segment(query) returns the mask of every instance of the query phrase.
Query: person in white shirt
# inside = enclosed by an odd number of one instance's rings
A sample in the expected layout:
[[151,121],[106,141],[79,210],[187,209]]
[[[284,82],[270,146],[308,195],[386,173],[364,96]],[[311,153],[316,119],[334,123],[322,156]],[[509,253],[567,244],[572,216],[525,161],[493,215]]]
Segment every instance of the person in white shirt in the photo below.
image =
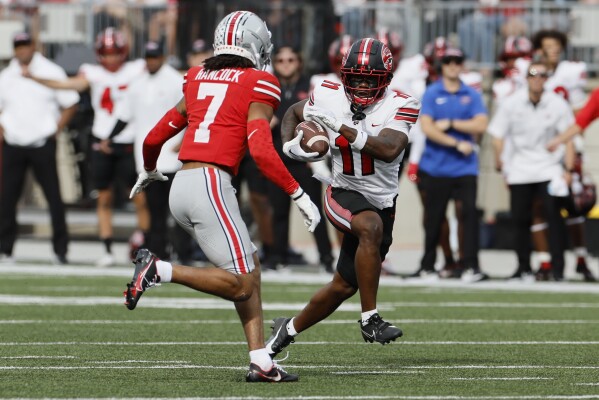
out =
[[[117,114],[129,85],[145,71],[145,60],[125,61],[128,54],[128,45],[122,33],[113,28],[108,28],[98,35],[96,42],[96,49],[99,65],[89,64],[81,65],[78,75],[65,80],[45,79],[41,75],[29,74],[30,78],[53,89],[70,89],[82,92],[89,89],[91,93],[92,106],[94,110],[94,120],[92,130],[93,139],[91,158],[91,167],[92,178],[98,192],[97,208],[99,235],[104,244],[106,252],[97,262],[98,266],[112,266],[116,261],[111,250],[113,238],[112,213],[113,193],[113,184],[120,180],[125,187],[132,187],[136,180],[135,164],[133,154],[134,131],[128,126],[120,134],[110,139],[111,130],[117,120]],[[136,204],[139,229],[144,232],[148,231],[149,217],[142,204]]]
[[[159,43],[150,41],[143,47],[146,64],[146,71],[132,83],[127,91],[117,115],[118,119],[110,135],[111,139],[117,136],[129,125],[135,134],[134,153],[137,173],[143,172],[143,161],[142,146],[147,134],[165,112],[172,108],[182,97],[183,76],[175,69],[166,63],[163,48]],[[166,142],[158,159],[158,168],[170,180],[149,186],[146,191],[138,194],[138,203],[146,203],[150,217],[149,230],[146,235],[145,245],[162,259],[172,259],[168,248],[170,243],[180,261],[191,262],[191,240],[188,234],[176,223],[171,236],[168,229],[169,206],[169,194],[175,173],[179,170],[182,164],[178,159],[179,149],[185,131],[183,131]]]
[[2,144],[2,155],[0,201],[0,260],[13,262],[13,248],[17,235],[17,203],[21,195],[27,169],[31,167],[49,205],[53,232],[52,241],[56,264],[67,264],[68,231],[66,226],[65,209],[61,196],[56,161],[56,137],[68,123],[75,113],[79,97],[75,91],[62,91],[50,89],[22,76],[23,68],[49,79],[64,79],[67,75],[62,68],[35,51],[35,44],[29,33],[20,33],[14,36],[13,44],[15,56],[0,74],[0,144]]
[[[547,143],[574,122],[574,116],[568,104],[563,98],[551,91],[543,89],[548,77],[548,70],[544,63],[532,62],[527,71],[527,86],[507,98],[498,109],[488,128],[488,132],[492,135],[497,169],[501,170],[505,168],[505,177],[511,193],[511,211],[515,226],[515,238],[518,267],[512,278],[526,279],[532,276],[531,260],[530,231],[533,201],[535,197],[541,198],[545,217],[549,224],[549,239],[551,256],[553,264],[553,280],[563,280],[564,264],[564,247],[562,240],[566,228],[560,213],[559,197],[568,196],[567,177],[562,164],[565,153],[564,146],[553,152],[546,150]],[[511,150],[507,157],[502,157],[503,147],[507,141]],[[568,157],[565,162],[573,164],[573,157]]]

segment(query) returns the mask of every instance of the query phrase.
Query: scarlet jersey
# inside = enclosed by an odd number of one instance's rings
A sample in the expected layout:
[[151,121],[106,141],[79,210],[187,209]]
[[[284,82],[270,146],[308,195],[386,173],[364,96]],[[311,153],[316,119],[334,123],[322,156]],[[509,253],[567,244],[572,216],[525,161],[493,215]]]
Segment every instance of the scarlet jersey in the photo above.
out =
[[[358,151],[352,148],[347,139],[338,133],[327,128],[330,144],[330,149],[333,163],[332,186],[352,190],[359,191],[373,205],[380,209],[391,207],[398,192],[398,170],[403,157],[403,152],[394,160],[388,163],[374,158],[364,151]],[[334,82],[324,81],[321,85],[315,88],[306,106],[314,106],[326,109],[335,114],[336,118],[345,125],[359,130],[371,136],[378,136],[382,129],[387,128],[403,132],[409,137],[410,127],[416,122],[420,108],[419,101],[406,94],[388,90],[383,98],[371,106],[365,109],[366,118],[355,123],[351,120],[353,115],[350,109],[350,103],[346,96],[342,85]]]
[[180,161],[199,161],[228,167],[236,174],[241,160],[246,152],[248,143],[247,121],[249,107],[252,102],[264,103],[276,110],[280,103],[281,90],[277,78],[267,72],[251,68],[245,69],[235,68],[212,71],[204,70],[202,66],[191,67],[185,76],[183,86],[183,91],[187,108],[188,125],[179,155]]
[[[99,139],[107,139],[118,119],[117,115],[120,108],[125,97],[126,90],[132,82],[143,74],[146,65],[144,60],[139,59],[134,61],[124,63],[119,70],[112,72],[100,65],[86,64],[81,65],[79,72],[90,84],[91,100],[94,111],[94,119],[92,129],[92,135]],[[113,142],[118,143],[134,143],[135,134],[132,128],[128,126],[118,135],[114,137]]]

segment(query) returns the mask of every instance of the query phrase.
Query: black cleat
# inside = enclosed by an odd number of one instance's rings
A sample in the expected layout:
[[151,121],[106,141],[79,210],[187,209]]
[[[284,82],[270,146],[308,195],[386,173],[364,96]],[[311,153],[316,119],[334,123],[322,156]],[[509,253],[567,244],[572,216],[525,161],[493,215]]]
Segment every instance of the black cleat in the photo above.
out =
[[402,330],[383,320],[377,312],[369,318],[366,325],[363,325],[361,320],[357,321],[359,322],[363,339],[371,343],[375,341],[384,345],[385,344],[395,340],[403,335]]
[[159,284],[160,280],[159,276],[157,274],[156,261],[158,261],[157,257],[147,249],[142,248],[137,251],[135,259],[134,258],[135,269],[132,281],[127,284],[127,289],[124,293],[125,297],[125,304],[129,310],[135,309],[136,305],[144,291]]
[[589,282],[595,282],[596,280],[592,273],[589,269],[586,263],[583,258],[583,260],[577,262],[576,271],[578,273],[583,275],[584,281]]
[[273,367],[268,371],[265,371],[255,364],[251,362],[248,372],[246,376],[246,382],[252,382],[250,383],[261,382],[268,382],[272,383],[283,382],[296,382],[299,380],[299,376],[294,374],[290,374],[285,371],[282,367],[275,363],[273,363]]
[[282,350],[290,344],[294,342],[294,337],[289,334],[286,329],[287,325],[291,318],[280,317],[273,319],[274,325],[270,327],[273,329],[271,335],[265,343],[265,347],[271,357],[272,358],[279,354]]

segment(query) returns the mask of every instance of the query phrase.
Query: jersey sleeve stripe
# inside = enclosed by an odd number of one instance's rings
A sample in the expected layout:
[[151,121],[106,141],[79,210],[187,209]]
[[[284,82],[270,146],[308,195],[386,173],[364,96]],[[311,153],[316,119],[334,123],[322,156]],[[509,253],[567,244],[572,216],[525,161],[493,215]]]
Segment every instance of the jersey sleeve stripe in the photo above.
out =
[[270,95],[279,101],[281,100],[279,94],[273,92],[268,90],[256,87],[255,86],[254,91],[255,91]]
[[394,118],[395,120],[406,121],[412,123],[416,123],[417,119],[417,117],[410,117],[398,115],[397,114]]
[[266,81],[262,80],[258,80],[257,83],[258,84],[264,85],[271,88],[277,92],[277,93],[281,93],[281,89],[278,86]]
[[408,108],[400,108],[399,107],[398,112],[408,113],[417,114],[419,113],[419,111],[418,109]]

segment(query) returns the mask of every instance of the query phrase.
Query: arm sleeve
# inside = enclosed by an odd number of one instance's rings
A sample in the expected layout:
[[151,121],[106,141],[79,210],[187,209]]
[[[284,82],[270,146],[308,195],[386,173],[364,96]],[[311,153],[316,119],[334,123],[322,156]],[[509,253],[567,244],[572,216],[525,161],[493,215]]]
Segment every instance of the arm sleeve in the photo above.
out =
[[152,171],[156,169],[156,164],[162,147],[166,141],[173,137],[187,126],[187,119],[176,110],[176,107],[169,110],[147,135],[143,143],[143,149],[144,169],[147,171]]
[[434,111],[433,107],[434,103],[434,96],[430,89],[430,85],[425,92],[424,94],[421,102],[420,115],[427,115],[434,119]]
[[259,169],[265,177],[281,188],[284,192],[290,195],[298,189],[299,185],[289,172],[273,146],[272,139],[272,135],[268,121],[265,119],[257,119],[248,122],[247,128],[248,136],[248,142],[250,153]]
[[576,122],[582,129],[586,129],[593,121],[599,117],[599,89],[595,89],[592,94],[590,98],[582,109],[578,113],[576,116]]
[[576,78],[575,83],[571,89],[569,95],[569,102],[573,109],[577,109],[583,107],[585,103],[586,97],[585,89],[587,82],[587,67],[586,63],[582,62],[577,63]]
[[417,122],[412,128],[410,133],[411,145],[409,156],[409,162],[415,164],[419,164],[420,160],[425,149],[426,143],[426,137],[422,131],[420,126],[420,122]]
[[562,117],[560,117],[556,126],[558,132],[562,132],[569,128],[575,121],[574,115],[572,109],[567,101],[563,100],[561,107],[561,113]]

